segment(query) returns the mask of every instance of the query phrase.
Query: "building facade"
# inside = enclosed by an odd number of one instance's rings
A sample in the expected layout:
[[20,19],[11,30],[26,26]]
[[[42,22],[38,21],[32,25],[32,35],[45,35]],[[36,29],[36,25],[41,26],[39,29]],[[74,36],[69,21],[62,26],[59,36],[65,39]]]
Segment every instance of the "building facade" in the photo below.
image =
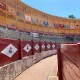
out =
[[[0,31],[1,35],[0,37],[3,38],[18,39],[27,40],[31,40],[35,38],[31,35],[31,33],[35,33],[38,34],[38,38],[37,36],[36,40],[48,41],[52,41],[58,43],[70,42],[79,41],[80,27],[80,20],[78,19],[71,19],[59,17],[47,14],[37,10],[25,4],[19,0],[0,0],[0,20],[1,18],[0,23]],[[73,39],[74,37],[74,41]]]

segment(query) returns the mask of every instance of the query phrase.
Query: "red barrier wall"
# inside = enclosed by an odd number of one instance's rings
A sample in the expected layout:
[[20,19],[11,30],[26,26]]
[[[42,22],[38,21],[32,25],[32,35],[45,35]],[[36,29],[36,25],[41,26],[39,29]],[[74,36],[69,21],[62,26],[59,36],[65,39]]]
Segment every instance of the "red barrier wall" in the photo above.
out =
[[46,50],[51,50],[51,47],[50,42],[46,42]]
[[56,48],[56,44],[52,42],[50,42],[51,47],[51,51],[52,50]]
[[38,41],[32,41],[32,46],[33,54],[41,52],[40,51],[40,42]]
[[46,47],[45,42],[40,42],[41,50],[41,51],[45,51],[46,49]]
[[21,41],[21,58],[25,57],[26,56],[32,55],[32,41]]
[[32,55],[36,53],[40,53],[42,51],[50,50],[54,47],[50,47],[53,46],[54,43],[46,42],[36,41],[32,41],[34,40],[28,41],[16,40],[4,39],[0,39],[0,66],[2,66],[9,63],[23,58],[27,56]]
[[16,40],[4,39],[0,39],[0,66],[2,66],[3,65],[17,60],[20,59],[20,55],[19,52],[20,54],[19,47],[20,49],[19,42],[20,41]]
[[62,47],[60,48],[62,49],[58,50],[58,64],[59,76],[59,80],[80,80],[80,44],[76,45],[78,44],[64,44],[60,46]]

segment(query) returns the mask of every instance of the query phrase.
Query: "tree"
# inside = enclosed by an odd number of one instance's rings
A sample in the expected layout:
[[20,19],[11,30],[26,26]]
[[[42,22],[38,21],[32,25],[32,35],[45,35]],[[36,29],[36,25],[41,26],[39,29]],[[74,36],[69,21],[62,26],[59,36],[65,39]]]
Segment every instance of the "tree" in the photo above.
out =
[[70,15],[67,17],[71,18],[75,18],[75,16],[74,15]]

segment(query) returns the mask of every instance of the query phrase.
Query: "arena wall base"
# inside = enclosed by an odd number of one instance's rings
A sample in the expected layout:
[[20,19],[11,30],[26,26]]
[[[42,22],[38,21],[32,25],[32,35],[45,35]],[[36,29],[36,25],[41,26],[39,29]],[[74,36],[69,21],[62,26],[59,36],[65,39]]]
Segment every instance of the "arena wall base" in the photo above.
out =
[[33,64],[37,63],[38,62],[42,59],[41,54],[42,53],[35,53],[33,56]]
[[24,58],[21,60],[16,61],[1,67],[0,70],[0,80],[13,80],[15,78],[24,71],[36,63],[45,58],[52,55],[56,54],[56,51],[52,50],[48,51],[44,51],[40,53],[35,53],[34,55],[28,56]]

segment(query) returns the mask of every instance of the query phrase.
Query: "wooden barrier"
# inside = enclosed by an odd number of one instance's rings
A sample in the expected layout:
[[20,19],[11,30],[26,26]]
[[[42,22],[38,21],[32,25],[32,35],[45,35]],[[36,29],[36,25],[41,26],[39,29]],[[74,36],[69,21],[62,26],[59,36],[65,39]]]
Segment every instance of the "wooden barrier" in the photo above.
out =
[[80,44],[63,44],[62,43],[61,48],[62,49],[58,48],[58,64],[59,76],[59,80],[80,80]]
[[21,56],[22,58],[27,56],[32,55],[32,41],[21,41]]
[[45,51],[46,49],[46,47],[45,42],[40,42],[41,47],[41,51]]
[[56,48],[56,44],[52,42],[50,42],[51,47],[51,51],[52,50]]
[[33,49],[32,47],[33,51],[33,54],[38,53],[40,53],[40,42],[38,41],[33,41],[32,39],[32,45]]
[[20,59],[20,50],[19,41],[17,40],[4,39],[0,39],[0,66],[2,66],[6,64]]
[[[27,56],[34,55],[35,55],[35,53],[41,53],[42,51],[51,50],[51,48],[52,50],[51,45],[54,45],[51,43],[50,45],[50,42],[46,42],[46,45],[45,42],[37,41],[30,40],[29,42],[28,40],[24,41],[19,39],[19,40],[4,39],[0,39],[0,66],[2,66],[12,62],[16,61],[20,59],[22,59]],[[38,57],[39,55],[36,54]]]
[[46,42],[46,49],[47,51],[52,49],[51,48],[50,42]]

